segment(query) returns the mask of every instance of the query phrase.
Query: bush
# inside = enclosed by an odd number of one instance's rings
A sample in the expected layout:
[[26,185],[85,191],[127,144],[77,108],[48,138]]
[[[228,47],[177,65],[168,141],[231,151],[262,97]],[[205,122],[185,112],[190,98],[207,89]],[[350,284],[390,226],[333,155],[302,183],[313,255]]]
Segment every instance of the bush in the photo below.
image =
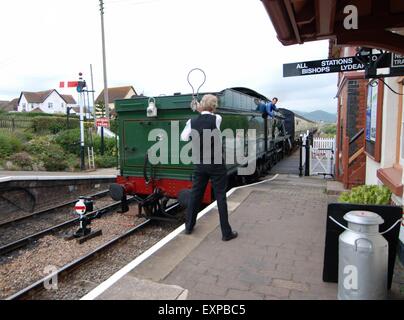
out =
[[17,138],[15,134],[8,132],[1,132],[0,130],[0,158],[4,158],[16,153],[20,152],[22,149],[22,145],[21,141]]
[[95,164],[97,168],[111,168],[116,166],[117,164],[117,160],[115,156],[107,155],[102,156],[96,155],[95,158]]
[[117,134],[119,126],[118,128],[118,120],[116,119],[112,120],[110,120],[110,129],[113,133]]
[[19,139],[23,144],[28,142],[32,140],[34,138],[34,134],[28,130],[26,130],[20,129],[13,132],[14,136]]
[[68,157],[60,146],[55,144],[52,144],[47,150],[44,154],[40,155],[39,158],[43,163],[44,167],[49,171],[62,171],[68,168],[69,166],[67,161]]
[[66,160],[69,171],[74,172],[75,170],[79,170],[81,167],[80,160],[77,156],[72,154],[68,154]]
[[[31,127],[35,133],[39,133],[50,132],[48,133],[56,134],[61,131],[67,129],[67,121],[66,117],[36,117],[32,120]],[[79,119],[69,118],[69,128],[79,128]]]
[[69,129],[71,130],[66,130],[59,133],[55,139],[55,142],[65,150],[66,152],[71,153],[76,155],[80,155],[80,129]]
[[13,155],[9,158],[11,161],[22,169],[25,170],[32,170],[32,165],[33,167],[34,162],[33,158],[26,152],[21,152]]
[[335,136],[336,134],[337,129],[335,124],[327,124],[326,126],[325,124],[321,130],[324,134],[332,136]]
[[7,114],[15,118],[20,118],[20,117],[24,118],[28,118],[45,117],[55,117],[55,115],[41,112],[16,112]]
[[48,136],[37,136],[26,144],[24,146],[24,150],[31,154],[31,155],[38,156],[47,152],[47,151],[51,146],[54,142],[54,139]]
[[[116,156],[116,143],[115,138],[108,138],[104,136],[104,155],[115,156]],[[93,139],[94,153],[96,154],[100,154],[101,152],[101,136],[96,135]]]
[[[80,129],[72,129],[70,130],[66,130],[61,132],[56,136],[55,141],[59,145],[67,152],[78,155],[80,154],[80,149],[79,145],[80,141]],[[104,137],[104,155],[116,156],[116,149],[115,145],[116,143],[114,138],[110,138]],[[92,141],[94,149],[94,154],[101,154],[101,137],[97,135],[93,135]],[[86,147],[90,145],[90,141],[87,129],[85,132],[85,143]]]
[[362,186],[354,187],[351,191],[342,193],[339,198],[339,202],[357,204],[382,205],[389,205],[392,192],[385,186],[369,185],[364,185]]

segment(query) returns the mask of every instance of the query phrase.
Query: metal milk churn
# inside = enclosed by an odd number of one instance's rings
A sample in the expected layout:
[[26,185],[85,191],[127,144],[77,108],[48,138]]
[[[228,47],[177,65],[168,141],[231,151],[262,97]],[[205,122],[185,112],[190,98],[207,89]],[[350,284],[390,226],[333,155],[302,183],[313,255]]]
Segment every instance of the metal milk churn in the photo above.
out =
[[339,236],[339,260],[338,283],[338,300],[382,300],[387,298],[388,266],[388,243],[385,239],[379,232],[379,227],[384,221],[378,214],[367,211],[350,211],[343,217],[348,223],[348,228]]

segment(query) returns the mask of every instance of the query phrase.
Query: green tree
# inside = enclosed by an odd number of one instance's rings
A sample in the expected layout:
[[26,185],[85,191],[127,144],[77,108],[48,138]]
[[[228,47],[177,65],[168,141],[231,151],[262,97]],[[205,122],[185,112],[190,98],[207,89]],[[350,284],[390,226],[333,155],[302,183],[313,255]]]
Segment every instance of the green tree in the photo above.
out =
[[99,117],[104,117],[105,115],[105,103],[103,101],[99,101],[101,102],[96,103],[95,108],[96,112],[96,116]]

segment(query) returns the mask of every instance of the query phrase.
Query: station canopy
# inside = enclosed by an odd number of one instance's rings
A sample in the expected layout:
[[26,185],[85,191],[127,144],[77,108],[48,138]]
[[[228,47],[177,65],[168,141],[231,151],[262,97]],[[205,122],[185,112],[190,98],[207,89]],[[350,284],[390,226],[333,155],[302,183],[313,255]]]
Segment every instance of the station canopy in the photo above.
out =
[[[332,39],[337,46],[352,46],[376,48],[398,53],[404,54],[404,0],[261,0],[273,24],[279,40],[284,45],[300,44],[309,41]],[[344,26],[344,20],[350,15],[344,12],[345,7],[354,5],[358,10],[358,28],[347,30]]]

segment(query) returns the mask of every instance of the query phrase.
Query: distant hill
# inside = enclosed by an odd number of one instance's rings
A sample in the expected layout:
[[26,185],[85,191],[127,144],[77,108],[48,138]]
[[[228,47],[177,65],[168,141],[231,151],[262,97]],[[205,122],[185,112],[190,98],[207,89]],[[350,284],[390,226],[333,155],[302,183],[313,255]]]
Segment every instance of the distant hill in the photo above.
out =
[[337,115],[320,110],[312,111],[313,112],[296,111],[292,111],[312,121],[320,122],[321,121],[331,123],[336,123],[337,121]]

